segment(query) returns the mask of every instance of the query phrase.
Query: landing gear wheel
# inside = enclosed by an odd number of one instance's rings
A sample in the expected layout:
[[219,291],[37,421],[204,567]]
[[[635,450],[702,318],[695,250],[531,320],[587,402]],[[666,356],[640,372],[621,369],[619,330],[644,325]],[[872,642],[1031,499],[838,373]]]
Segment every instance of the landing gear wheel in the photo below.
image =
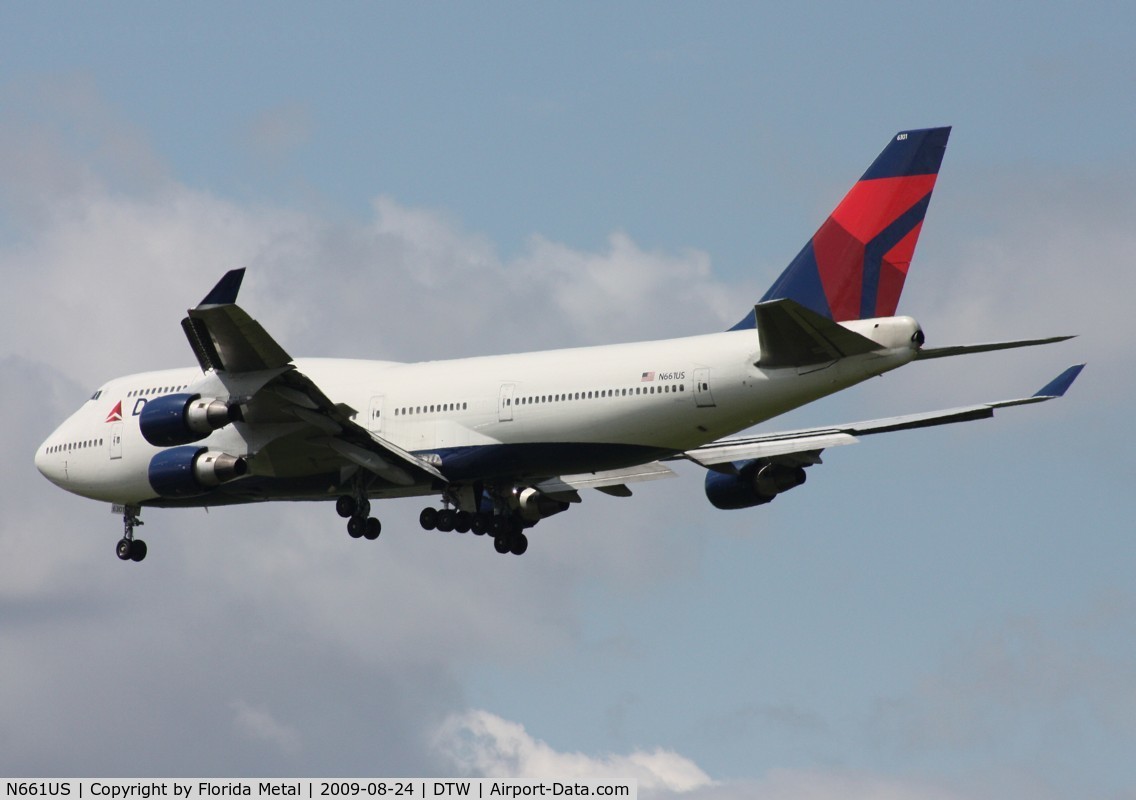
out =
[[480,536],[485,534],[489,524],[489,520],[482,513],[473,514],[470,526],[471,533]]
[[528,550],[528,539],[526,535],[522,533],[516,533],[511,539],[509,551],[518,556],[522,555]]
[[437,526],[438,511],[430,506],[421,510],[419,521],[423,529],[428,530],[434,530]]
[[358,516],[354,516],[347,522],[347,528],[349,535],[353,538],[360,538],[364,533],[366,525],[366,519]]
[[132,540],[124,538],[118,541],[116,545],[116,554],[119,559],[123,561],[127,561],[131,559]]
[[336,511],[338,515],[344,518],[348,518],[355,515],[357,504],[354,498],[348,495],[341,495],[336,502]]
[[487,530],[496,538],[500,537],[507,531],[505,518],[499,515],[494,515],[490,521]]
[[370,517],[366,519],[363,532],[363,536],[367,539],[372,541],[376,539],[380,536],[382,527],[380,520],[374,517]]
[[504,536],[499,535],[494,538],[494,546],[497,553],[502,554],[510,552],[510,542],[508,538]]
[[141,562],[146,556],[148,549],[146,543],[142,540],[136,539],[132,541],[130,555],[131,560],[135,562]]
[[460,511],[456,513],[454,520],[454,530],[462,534],[469,532],[472,526],[472,515],[468,512],[464,511]]
[[455,512],[449,509],[443,509],[437,513],[437,530],[444,532],[449,532],[454,530],[455,526]]

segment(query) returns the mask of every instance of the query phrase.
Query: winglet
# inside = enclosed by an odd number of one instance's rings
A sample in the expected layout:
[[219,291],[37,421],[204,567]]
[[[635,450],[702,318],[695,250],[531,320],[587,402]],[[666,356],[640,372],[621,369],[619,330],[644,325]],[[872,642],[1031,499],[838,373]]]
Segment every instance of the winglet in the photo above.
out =
[[199,303],[198,308],[215,305],[235,304],[245,272],[244,267],[232,270],[225,274],[203,300]]
[[1057,377],[1037,392],[1034,397],[1043,398],[1049,398],[1062,397],[1079,375],[1086,364],[1073,365],[1064,371]]

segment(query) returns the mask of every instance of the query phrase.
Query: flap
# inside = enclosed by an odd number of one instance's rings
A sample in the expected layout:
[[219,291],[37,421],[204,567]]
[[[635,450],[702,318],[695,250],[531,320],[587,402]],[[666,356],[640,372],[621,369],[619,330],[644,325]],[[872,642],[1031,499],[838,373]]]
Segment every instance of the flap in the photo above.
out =
[[771,434],[773,435],[722,440],[682,453],[686,458],[708,468],[721,464],[752,459],[782,459],[787,456],[802,455],[805,463],[819,463],[819,453],[826,448],[844,445],[855,444],[858,440],[850,434],[836,431],[825,431],[798,435]]

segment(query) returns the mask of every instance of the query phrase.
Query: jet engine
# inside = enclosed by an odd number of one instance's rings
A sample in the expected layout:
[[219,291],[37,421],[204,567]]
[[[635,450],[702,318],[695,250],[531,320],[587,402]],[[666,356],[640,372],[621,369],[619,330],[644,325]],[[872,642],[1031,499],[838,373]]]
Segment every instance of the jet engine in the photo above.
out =
[[140,412],[139,423],[141,433],[150,444],[161,447],[167,447],[188,444],[202,439],[236,419],[238,406],[230,406],[220,400],[202,397],[196,394],[171,394],[155,398],[146,403]]
[[779,494],[804,483],[807,477],[804,468],[780,464],[762,460],[756,460],[737,464],[738,470],[736,474],[728,474],[712,471],[707,472],[705,483],[706,496],[714,506],[720,509],[740,509],[768,503]]
[[531,523],[569,509],[569,503],[556,500],[541,493],[538,489],[528,487],[519,490],[516,495],[520,516]]
[[152,488],[159,496],[168,498],[189,497],[203,494],[223,483],[230,481],[247,473],[248,465],[244,458],[216,451],[211,451],[204,447],[184,446],[167,449],[158,453],[151,459],[148,470],[148,479]]

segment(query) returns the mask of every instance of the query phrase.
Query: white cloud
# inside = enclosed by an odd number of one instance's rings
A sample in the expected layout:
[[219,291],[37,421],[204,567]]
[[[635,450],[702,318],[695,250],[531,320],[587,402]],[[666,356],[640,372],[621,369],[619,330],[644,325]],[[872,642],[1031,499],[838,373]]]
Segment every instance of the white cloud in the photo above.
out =
[[277,747],[286,754],[294,754],[300,751],[303,739],[295,728],[277,721],[270,711],[261,707],[256,707],[239,698],[231,703],[234,714],[233,724],[239,733],[253,740],[267,742]]
[[692,761],[674,752],[661,749],[595,757],[580,753],[558,752],[545,742],[532,737],[523,726],[482,710],[471,710],[450,717],[438,728],[434,746],[450,759],[457,769],[472,776],[529,782],[548,780],[603,782],[637,781],[640,790],[661,790],[685,792],[711,785],[713,781]]
[[577,752],[562,752],[528,733],[524,726],[483,710],[470,710],[448,717],[438,728],[432,744],[457,770],[471,777],[523,782],[574,781],[597,783],[615,783],[636,780],[641,798],[660,800],[871,800],[963,800],[968,796],[934,781],[884,776],[846,770],[801,770],[773,769],[764,777],[747,780],[715,781],[693,761],[675,752],[659,748],[649,751],[637,750],[627,754],[590,755]]
[[760,780],[725,782],[709,788],[679,795],[665,794],[658,796],[680,800],[965,800],[971,796],[927,780],[897,778],[850,771],[818,771],[775,769]]

